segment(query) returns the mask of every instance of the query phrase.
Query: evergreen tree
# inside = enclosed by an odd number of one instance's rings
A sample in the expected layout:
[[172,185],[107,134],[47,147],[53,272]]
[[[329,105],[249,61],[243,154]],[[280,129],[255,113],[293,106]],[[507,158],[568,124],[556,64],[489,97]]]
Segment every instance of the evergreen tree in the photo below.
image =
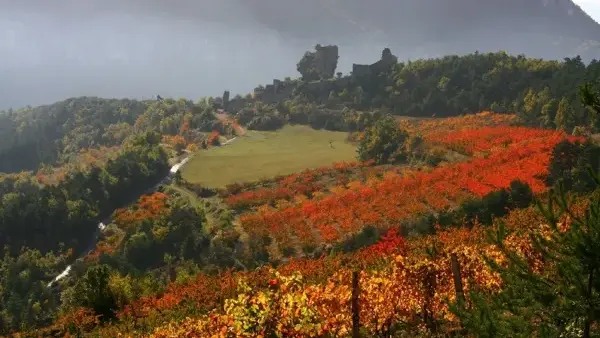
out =
[[557,101],[553,99],[546,103],[542,106],[540,120],[541,118],[541,123],[542,127],[547,128],[556,128],[555,121],[555,117],[557,110]]
[[93,309],[95,313],[101,316],[103,320],[114,318],[114,310],[116,310],[116,299],[109,286],[110,272],[109,268],[105,265],[100,265],[89,268],[84,277],[79,281],[75,287],[75,299],[78,304],[85,307]]
[[596,131],[600,130],[600,92],[590,83],[584,83],[580,88],[580,96],[581,102],[591,113],[591,127]]
[[[471,305],[467,310],[461,302],[451,306],[460,319],[464,329],[470,336],[483,337],[589,337],[600,333],[597,325],[600,315],[600,194],[594,193],[583,218],[575,213],[562,184],[557,190],[552,192],[546,205],[539,205],[539,210],[545,217],[548,228],[546,232],[536,231],[531,233],[535,254],[542,258],[543,267],[535,272],[529,261],[505,245],[507,232],[502,223],[490,237],[507,258],[507,266],[501,266],[491,259],[487,260],[492,269],[499,273],[502,279],[502,291],[494,295],[476,291],[470,292]],[[600,186],[600,179],[594,175],[596,186]]]
[[503,112],[502,108],[501,107],[497,102],[493,102],[490,108],[491,111],[496,113]]
[[525,96],[523,100],[523,106],[522,110],[521,117],[524,123],[528,125],[534,125],[539,120],[538,113],[537,109],[538,101],[537,95],[534,90],[530,88]]
[[570,103],[567,98],[563,98],[559,103],[555,118],[555,124],[558,129],[562,129],[569,132],[574,128],[575,124],[575,119],[574,112]]

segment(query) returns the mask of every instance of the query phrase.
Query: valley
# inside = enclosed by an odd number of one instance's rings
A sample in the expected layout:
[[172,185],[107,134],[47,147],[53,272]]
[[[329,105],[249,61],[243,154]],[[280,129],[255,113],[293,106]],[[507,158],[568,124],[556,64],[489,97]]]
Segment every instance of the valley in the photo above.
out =
[[[299,78],[274,81],[245,96],[204,97],[195,101],[168,97],[142,101],[79,97],[47,105],[0,112],[0,243],[4,248],[0,265],[0,334],[18,337],[395,337],[490,336],[551,335],[574,327],[597,334],[595,271],[599,268],[600,204],[595,173],[600,170],[600,117],[599,63],[570,57],[560,62],[499,53],[455,55],[404,63],[384,48],[380,59],[365,65],[355,63],[353,75],[336,74],[338,47],[318,45],[299,59]],[[584,287],[573,292],[573,280]],[[531,315],[543,307],[541,318]]]
[[226,147],[217,147],[198,154],[183,168],[182,177],[189,182],[212,188],[222,188],[230,184],[248,182],[271,178],[275,176],[289,174],[306,169],[329,165],[333,162],[354,160],[356,153],[355,147],[346,141],[347,134],[342,132],[320,131],[304,126],[286,126],[275,132],[268,132],[250,131],[231,144]]

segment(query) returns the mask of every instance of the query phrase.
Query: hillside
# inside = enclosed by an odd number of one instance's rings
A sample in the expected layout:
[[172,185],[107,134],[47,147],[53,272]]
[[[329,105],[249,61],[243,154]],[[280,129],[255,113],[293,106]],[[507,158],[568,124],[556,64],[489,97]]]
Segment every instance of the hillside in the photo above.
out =
[[[0,247],[0,335],[34,336],[271,337],[346,337],[354,324],[367,337],[441,336],[454,333],[461,326],[475,337],[487,329],[469,318],[488,312],[502,336],[536,336],[540,320],[554,333],[565,325],[598,329],[599,318],[579,319],[596,313],[596,291],[573,292],[569,283],[593,279],[600,262],[596,257],[600,220],[577,217],[587,206],[597,204],[589,215],[599,217],[600,205],[594,177],[585,169],[599,170],[600,146],[594,142],[600,130],[600,92],[592,83],[600,77],[600,62],[584,63],[578,58],[550,61],[499,52],[398,62],[390,50],[383,50],[380,61],[356,66],[352,75],[336,74],[337,47],[321,46],[303,56],[299,68],[302,78],[277,80],[245,96],[206,97],[197,101],[167,98],[144,101],[78,97],[48,105],[0,112],[0,171],[11,172],[0,174]],[[542,307],[552,312],[548,318],[529,318],[530,309],[505,318],[514,301],[525,299],[538,308],[549,292],[547,280],[560,284],[557,302]],[[555,196],[557,190],[578,198],[574,212],[566,217],[564,199],[557,200],[557,216],[539,213],[533,204]],[[550,241],[561,249],[551,257],[538,246]],[[486,235],[489,229],[500,232],[493,241]],[[498,250],[499,241],[516,254]],[[543,235],[543,243],[530,243],[539,234]],[[503,322],[524,323],[517,328]],[[463,296],[471,307],[461,307]],[[360,285],[350,283],[360,275]]]
[[[294,1],[251,0],[241,2],[259,21],[268,27],[280,32],[285,36],[334,41],[360,46],[371,39],[396,50],[401,58],[409,56],[414,58],[455,53],[461,54],[476,50],[483,51],[506,50],[511,53],[558,59],[580,53],[587,59],[595,56],[599,47],[597,43],[589,50],[577,49],[590,40],[597,40],[600,35],[600,25],[570,0],[529,0],[525,1],[511,0],[504,1],[490,0],[481,1],[465,0],[430,0],[426,1],[412,0],[377,0],[366,2],[358,0]],[[409,54],[408,49],[417,51]]]
[[[542,122],[542,107],[546,104],[556,104],[563,98],[569,101],[574,111],[575,124],[588,124],[592,122],[577,98],[577,89],[583,82],[596,80],[600,73],[600,63],[594,62],[587,64],[576,58],[560,62],[515,56],[500,52],[488,54],[453,55],[432,59],[422,59],[406,63],[391,64],[389,69],[373,78],[357,78],[347,76],[324,83],[290,79],[279,93],[274,93],[274,85],[263,87],[256,99],[230,98],[226,108],[252,130],[274,130],[287,121],[332,130],[347,131],[342,110],[346,107],[359,111],[377,108],[399,115],[407,115],[417,117],[450,116],[484,110],[519,112],[528,116],[531,124],[554,126],[554,111]],[[177,135],[185,119],[195,131],[187,138],[199,145],[203,136],[197,133],[211,132],[218,123],[212,113],[215,108],[223,108],[222,99],[209,101],[202,99],[198,101],[168,99],[164,101],[77,97],[42,106],[0,111],[0,172],[14,172],[22,170],[38,170],[42,164],[53,165],[70,163],[82,149],[118,146],[130,133],[156,129],[163,135]],[[232,135],[232,128],[221,126],[218,130],[223,134]],[[526,106],[525,99],[533,99],[532,105]],[[297,60],[287,60],[291,65]]]
[[[447,304],[447,297],[454,305],[458,296],[451,266],[457,258],[466,296],[478,291],[480,297],[493,297],[505,285],[493,266],[486,264],[483,254],[505,263],[507,254],[488,240],[486,229],[500,229],[505,222],[506,247],[522,255],[535,270],[552,272],[552,263],[543,260],[529,237],[546,228],[539,225],[545,218],[533,205],[534,197],[545,198],[556,179],[572,179],[581,197],[573,206],[573,219],[588,207],[594,185],[581,170],[584,162],[596,157],[600,148],[584,142],[584,137],[569,137],[562,131],[514,126],[518,119],[515,115],[485,112],[451,119],[401,120],[398,127],[423,143],[409,142],[412,168],[398,163],[378,165],[372,161],[340,163],[274,178],[228,186],[210,199],[195,195],[194,185],[184,182],[140,199],[135,205],[115,211],[114,222],[78,273],[79,281],[67,280],[63,284],[75,283],[73,294],[65,293],[71,305],[84,304],[84,308],[72,307],[49,327],[35,334],[98,336],[191,337],[262,337],[265,332],[285,337],[348,337],[353,323],[351,295],[359,291],[361,331],[364,337],[379,337],[384,333],[423,337],[457,331],[460,322],[468,323],[461,313]],[[105,281],[101,298],[93,298],[97,291],[91,287],[98,278]],[[351,284],[353,271],[360,270],[360,290]],[[424,154],[440,157],[440,162],[420,162]],[[114,320],[97,323],[94,319],[98,313]],[[569,150],[568,161],[556,155]],[[376,122],[373,128],[385,133]],[[359,147],[372,143],[367,138]],[[136,273],[150,271],[142,276]]]

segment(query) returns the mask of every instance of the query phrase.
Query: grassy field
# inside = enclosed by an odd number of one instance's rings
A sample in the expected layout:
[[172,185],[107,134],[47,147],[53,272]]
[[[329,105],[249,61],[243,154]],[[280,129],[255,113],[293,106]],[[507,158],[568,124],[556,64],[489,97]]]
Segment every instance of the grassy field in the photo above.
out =
[[[356,147],[346,142],[347,133],[341,132],[319,131],[303,126],[287,126],[276,132],[264,132],[250,131],[245,135],[240,137],[228,145],[197,152],[187,165],[182,169],[182,177],[192,183],[198,183],[211,188],[219,188],[231,183],[251,181],[300,171],[307,168],[312,168],[329,165],[334,162],[356,160]],[[331,140],[333,148],[328,144]]]

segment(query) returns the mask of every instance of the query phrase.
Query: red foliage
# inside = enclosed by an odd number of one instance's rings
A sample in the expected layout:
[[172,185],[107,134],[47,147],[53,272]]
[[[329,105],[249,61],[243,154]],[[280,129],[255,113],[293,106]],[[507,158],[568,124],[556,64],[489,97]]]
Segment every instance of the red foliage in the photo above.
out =
[[276,187],[272,188],[264,188],[248,191],[241,192],[227,196],[225,201],[230,207],[239,208],[246,208],[252,206],[257,206],[263,204],[271,204],[278,200],[290,200],[299,195],[308,196],[317,191],[321,191],[325,188],[325,184],[317,182],[325,176],[331,177],[336,179],[337,183],[342,185],[349,183],[352,174],[354,169],[368,168],[370,169],[365,171],[361,170],[362,178],[365,179],[370,174],[375,174],[378,168],[370,168],[374,162],[370,161],[367,162],[343,162],[335,163],[330,167],[323,167],[315,169],[308,169],[298,174],[292,174],[275,181]]
[[97,261],[101,255],[111,255],[115,252],[117,248],[115,243],[110,243],[103,241],[99,241],[96,245],[94,249],[88,254],[84,257],[84,261],[86,262],[90,262]]
[[427,139],[432,142],[443,144],[457,151],[471,155],[478,152],[487,152],[501,148],[505,148],[516,143],[523,143],[533,139],[542,139],[559,137],[563,138],[567,137],[564,133],[559,131],[521,127],[510,127],[486,127],[475,129],[462,130],[454,132],[444,132],[430,135]]
[[[369,184],[354,182],[345,187],[341,187],[322,199],[305,201],[299,204],[278,209],[260,207],[257,212],[243,214],[240,218],[241,225],[250,233],[273,236],[278,242],[288,246],[293,237],[306,244],[336,242],[368,225],[386,228],[416,216],[453,207],[469,196],[482,196],[501,188],[507,188],[513,180],[519,180],[529,184],[536,194],[547,190],[543,179],[546,174],[552,149],[559,142],[565,139],[573,139],[560,132],[533,130],[517,127],[486,128],[486,133],[480,133],[483,146],[476,148],[489,150],[487,157],[473,159],[467,162],[439,167],[429,172],[406,172],[403,176],[391,173],[386,174],[382,180]],[[497,135],[502,134],[512,135],[509,144],[498,148],[493,141],[486,143],[489,134]],[[459,131],[457,136],[447,136],[448,139],[460,139],[460,135],[469,135],[470,142],[477,143],[474,133]]]
[[398,232],[395,228],[391,228],[387,233],[383,235],[379,241],[375,244],[363,250],[366,253],[380,255],[389,255],[397,253],[404,253],[406,249],[406,245],[405,240]]
[[198,311],[207,311],[211,310],[220,304],[226,299],[235,295],[237,286],[237,278],[247,275],[251,275],[253,280],[257,282],[262,281],[264,286],[267,275],[263,278],[256,272],[242,273],[242,272],[234,274],[230,271],[214,276],[199,274],[193,279],[183,284],[178,284],[172,283],[168,286],[166,291],[160,295],[143,297],[132,304],[128,305],[125,309],[118,314],[121,317],[133,316],[134,317],[144,317],[155,311],[161,312],[162,311],[172,309],[180,305],[185,301],[187,305],[192,306]]

